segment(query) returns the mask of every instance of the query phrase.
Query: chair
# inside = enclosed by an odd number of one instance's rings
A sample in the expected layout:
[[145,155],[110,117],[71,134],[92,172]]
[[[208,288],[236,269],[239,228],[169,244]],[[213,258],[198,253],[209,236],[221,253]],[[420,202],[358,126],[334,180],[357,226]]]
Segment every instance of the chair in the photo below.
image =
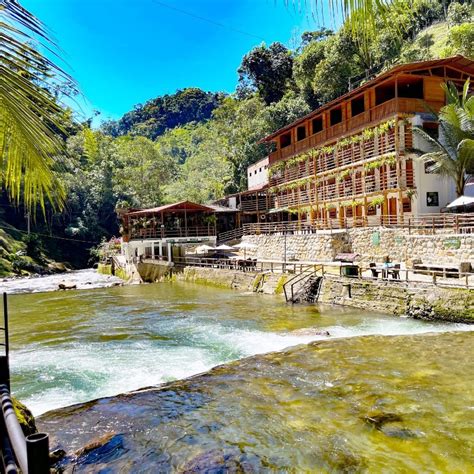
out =
[[395,264],[391,272],[393,280],[394,279],[400,280],[400,264]]
[[370,263],[369,265],[372,275],[373,278],[378,278],[379,273],[376,269],[376,264],[374,263]]

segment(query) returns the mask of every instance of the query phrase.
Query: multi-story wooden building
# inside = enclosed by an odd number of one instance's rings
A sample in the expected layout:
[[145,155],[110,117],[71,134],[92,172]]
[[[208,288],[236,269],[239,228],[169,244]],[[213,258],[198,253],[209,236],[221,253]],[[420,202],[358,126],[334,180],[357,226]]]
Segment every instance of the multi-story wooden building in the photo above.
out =
[[414,126],[421,126],[430,133],[438,134],[438,125],[431,110],[438,111],[445,103],[445,94],[441,84],[450,81],[461,86],[466,79],[474,76],[474,62],[460,56],[451,58],[400,65],[386,72],[263,139],[264,142],[275,142],[275,151],[269,155],[268,175],[269,184],[267,201],[273,203],[267,220],[300,220],[323,226],[359,225],[378,220],[382,223],[401,222],[406,216],[437,212],[455,197],[454,186],[450,181],[430,172],[430,167],[417,158],[418,150],[427,151],[428,143],[412,131]]

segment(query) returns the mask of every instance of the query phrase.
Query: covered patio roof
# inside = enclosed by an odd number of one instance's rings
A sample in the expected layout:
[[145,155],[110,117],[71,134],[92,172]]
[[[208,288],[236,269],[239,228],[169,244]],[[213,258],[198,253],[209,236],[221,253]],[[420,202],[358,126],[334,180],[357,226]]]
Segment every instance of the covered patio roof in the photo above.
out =
[[128,216],[140,216],[168,212],[186,213],[189,212],[215,212],[215,210],[210,207],[189,201],[182,201],[178,202],[161,206],[152,208],[144,209],[127,213]]

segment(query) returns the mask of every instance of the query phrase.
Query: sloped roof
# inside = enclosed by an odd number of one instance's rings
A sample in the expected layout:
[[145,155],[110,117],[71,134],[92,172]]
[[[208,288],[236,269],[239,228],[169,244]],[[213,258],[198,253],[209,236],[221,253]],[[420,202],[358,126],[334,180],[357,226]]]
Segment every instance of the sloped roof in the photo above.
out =
[[461,55],[457,55],[449,58],[415,62],[411,63],[403,64],[396,66],[389,70],[380,74],[362,85],[327,103],[288,125],[261,139],[259,143],[272,141],[275,137],[301,123],[311,117],[318,115],[323,111],[333,106],[339,102],[348,98],[359,94],[364,90],[394,75],[406,72],[411,73],[434,67],[451,66],[466,71],[469,75],[474,76],[474,61],[471,60]]
[[150,214],[154,214],[164,212],[194,212],[198,211],[205,212],[212,212],[215,210],[209,207],[189,201],[181,201],[178,202],[153,208],[143,209],[127,213],[127,215],[132,216],[137,216]]

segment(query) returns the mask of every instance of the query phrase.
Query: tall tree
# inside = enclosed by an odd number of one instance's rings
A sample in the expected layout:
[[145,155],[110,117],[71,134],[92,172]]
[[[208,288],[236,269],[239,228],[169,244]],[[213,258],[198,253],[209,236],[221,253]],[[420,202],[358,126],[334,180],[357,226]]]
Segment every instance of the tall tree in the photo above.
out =
[[292,54],[285,46],[278,42],[274,42],[268,47],[263,44],[255,48],[245,55],[238,70],[239,76],[239,84],[240,88],[249,88],[257,91],[262,99],[268,104],[279,101],[288,89],[289,84],[292,80],[293,60]]

